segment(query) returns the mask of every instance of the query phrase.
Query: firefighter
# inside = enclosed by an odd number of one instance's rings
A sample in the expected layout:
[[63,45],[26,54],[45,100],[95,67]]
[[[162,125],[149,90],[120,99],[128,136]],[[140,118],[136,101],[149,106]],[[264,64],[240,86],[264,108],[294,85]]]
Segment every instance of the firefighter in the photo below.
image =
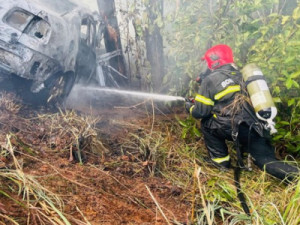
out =
[[230,168],[231,161],[227,146],[225,141],[227,140],[236,142],[239,166],[244,167],[242,157],[244,151],[250,153],[254,162],[259,168],[276,177],[282,180],[293,180],[299,172],[299,169],[276,159],[273,146],[271,145],[270,138],[266,136],[266,131],[262,123],[255,115],[253,108],[248,101],[247,94],[243,87],[242,76],[234,64],[233,54],[230,47],[222,44],[214,46],[207,51],[202,59],[206,62],[208,70],[200,76],[200,86],[199,91],[193,102],[187,101],[185,106],[187,111],[196,119],[201,119],[201,128],[204,138],[205,144],[212,162],[219,167],[224,168]]

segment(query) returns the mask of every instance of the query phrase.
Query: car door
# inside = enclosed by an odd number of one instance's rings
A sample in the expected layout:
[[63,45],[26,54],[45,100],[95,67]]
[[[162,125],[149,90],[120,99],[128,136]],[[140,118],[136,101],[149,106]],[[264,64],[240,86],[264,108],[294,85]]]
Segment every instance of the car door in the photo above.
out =
[[95,77],[96,65],[96,52],[95,54],[96,49],[95,44],[96,46],[96,24],[92,17],[91,16],[87,16],[82,19],[80,32],[81,32],[80,40],[79,49],[76,62],[76,73],[78,82],[88,84],[94,81]]

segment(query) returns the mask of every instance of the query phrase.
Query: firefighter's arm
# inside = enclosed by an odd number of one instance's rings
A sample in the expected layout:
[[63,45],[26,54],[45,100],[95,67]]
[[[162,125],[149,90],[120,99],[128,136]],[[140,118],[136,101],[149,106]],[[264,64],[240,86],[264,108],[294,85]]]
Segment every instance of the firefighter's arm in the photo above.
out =
[[195,103],[190,109],[190,114],[195,118],[203,118],[211,116],[211,112],[214,105],[214,102],[212,96],[212,91],[209,89],[214,86],[210,84],[210,80],[209,79],[205,79],[200,87],[199,92],[200,93],[196,95],[195,99]]

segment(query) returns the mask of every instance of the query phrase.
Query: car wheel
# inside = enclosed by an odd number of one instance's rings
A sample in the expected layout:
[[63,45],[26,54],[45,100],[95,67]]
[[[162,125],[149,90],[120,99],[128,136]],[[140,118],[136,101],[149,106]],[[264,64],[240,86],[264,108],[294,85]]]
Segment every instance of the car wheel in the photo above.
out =
[[61,103],[67,98],[73,87],[75,82],[75,77],[74,73],[68,72],[70,73],[59,73],[52,76],[46,81],[44,83],[44,88],[40,91],[38,93],[34,93],[29,90],[32,85],[32,81],[27,79],[22,78],[18,76],[14,75],[0,83],[0,91],[4,91],[13,92],[22,99],[25,104],[28,104],[34,107],[37,106],[49,106],[53,105],[54,106]]
[[74,73],[67,73],[63,74],[57,74],[52,77],[52,78],[45,82],[45,88],[46,96],[45,103],[48,104],[59,104],[63,102],[68,96],[72,89],[74,85],[75,79]]

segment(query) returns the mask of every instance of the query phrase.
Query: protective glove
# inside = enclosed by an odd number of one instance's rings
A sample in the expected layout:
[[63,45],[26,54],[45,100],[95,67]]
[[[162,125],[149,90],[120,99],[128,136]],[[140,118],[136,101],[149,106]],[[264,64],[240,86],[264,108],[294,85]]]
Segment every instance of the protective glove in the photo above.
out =
[[185,106],[185,108],[188,114],[189,113],[190,115],[190,110],[193,105],[194,107],[194,99],[186,99]]

